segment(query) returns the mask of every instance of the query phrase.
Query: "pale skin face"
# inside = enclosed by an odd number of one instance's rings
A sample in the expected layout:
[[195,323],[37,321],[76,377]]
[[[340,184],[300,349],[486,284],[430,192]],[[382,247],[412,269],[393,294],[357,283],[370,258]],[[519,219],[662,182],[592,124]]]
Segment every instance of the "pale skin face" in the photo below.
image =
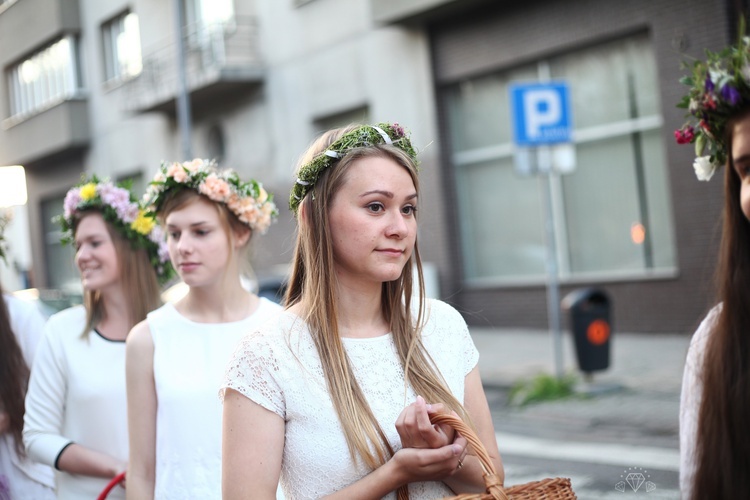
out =
[[82,284],[85,290],[92,291],[101,291],[118,283],[120,278],[120,270],[117,252],[102,215],[97,213],[87,215],[78,223],[75,235],[75,246],[76,250],[75,261],[81,275]]
[[744,118],[735,123],[732,132],[732,147],[731,154],[735,170],[741,180],[740,203],[742,211],[746,218],[750,221],[750,115],[746,115]]
[[167,241],[171,262],[181,278],[188,285],[192,287],[199,287],[212,284],[222,278],[230,256],[230,248],[225,230],[216,207],[211,203],[202,198],[178,210],[171,212],[166,218]]
[[379,157],[362,158],[351,165],[342,186],[335,195],[330,208],[331,233],[336,269],[340,283],[359,283],[376,285],[399,278],[404,266],[411,256],[415,245],[417,230],[416,212],[417,194],[414,184],[407,170],[390,159]]

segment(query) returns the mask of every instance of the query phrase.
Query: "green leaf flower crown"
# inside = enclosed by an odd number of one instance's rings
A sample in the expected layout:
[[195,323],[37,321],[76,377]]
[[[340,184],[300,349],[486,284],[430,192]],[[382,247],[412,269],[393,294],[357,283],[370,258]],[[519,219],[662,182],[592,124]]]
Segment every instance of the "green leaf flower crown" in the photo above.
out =
[[128,184],[115,185],[108,180],[101,180],[95,175],[88,179],[84,176],[81,183],[68,191],[65,198],[63,215],[54,218],[61,226],[63,234],[61,241],[64,245],[74,242],[73,229],[77,214],[82,211],[93,210],[100,212],[105,220],[113,225],[131,244],[134,249],[145,249],[161,283],[166,283],[173,277],[174,271],[171,265],[163,231],[152,216],[148,215],[133,195]]
[[728,153],[724,137],[726,124],[736,113],[750,104],[750,37],[745,36],[744,19],[740,25],[738,45],[728,47],[719,52],[706,51],[706,61],[697,61],[684,65],[692,70],[692,74],[683,77],[680,82],[690,87],[688,94],[683,97],[677,106],[688,110],[686,123],[674,133],[676,141],[680,144],[694,143],[696,156],[693,166],[699,180],[708,181],[719,167],[726,164]]
[[214,201],[222,203],[254,232],[265,233],[272,222],[276,219],[278,212],[272,196],[266,192],[261,183],[251,179],[249,182],[243,182],[232,169],[219,170],[213,161],[201,159],[195,159],[181,163],[176,162],[170,163],[163,162],[159,170],[150,184],[143,198],[143,202],[151,215],[157,214],[161,209],[167,197],[173,190],[192,189]]
[[358,148],[367,147],[380,144],[391,144],[406,152],[417,164],[417,155],[404,128],[397,123],[379,123],[375,125],[363,125],[345,134],[333,143],[323,152],[316,156],[313,160],[299,168],[296,181],[290,193],[289,208],[296,214],[300,203],[307,193],[312,189],[322,172],[338,161],[351,151]]

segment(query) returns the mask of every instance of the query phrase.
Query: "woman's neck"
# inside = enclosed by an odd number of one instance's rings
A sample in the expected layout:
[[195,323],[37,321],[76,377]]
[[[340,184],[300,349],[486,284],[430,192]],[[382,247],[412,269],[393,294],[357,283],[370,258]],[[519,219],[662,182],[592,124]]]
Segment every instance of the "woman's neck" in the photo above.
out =
[[226,323],[240,321],[248,317],[257,309],[259,302],[258,297],[244,289],[238,278],[236,282],[214,287],[191,288],[186,296],[175,304],[178,312],[192,321],[200,323]]
[[108,339],[115,340],[125,340],[129,332],[133,325],[131,313],[129,305],[121,288],[120,287],[102,291],[101,296],[102,304],[104,312],[104,317],[95,327],[99,333]]
[[338,328],[340,337],[359,338],[370,338],[387,334],[390,330],[390,326],[383,316],[382,309],[382,285],[364,290],[351,288],[340,284],[338,291]]

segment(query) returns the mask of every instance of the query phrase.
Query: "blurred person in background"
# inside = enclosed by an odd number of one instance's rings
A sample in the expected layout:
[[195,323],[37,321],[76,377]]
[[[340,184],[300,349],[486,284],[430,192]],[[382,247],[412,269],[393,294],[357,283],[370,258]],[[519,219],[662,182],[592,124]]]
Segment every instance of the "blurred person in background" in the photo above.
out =
[[719,304],[712,308],[693,336],[685,364],[680,411],[680,486],[682,497],[688,500],[750,498],[750,432],[746,429],[750,418],[750,39],[742,35],[738,44],[718,53],[707,52],[707,60],[690,63],[693,73],[682,81],[691,87],[680,105],[688,109],[689,121],[674,134],[679,143],[695,143],[697,157],[693,166],[700,180],[709,180],[715,171],[725,165],[723,227],[717,276]]
[[[39,309],[33,304],[4,293],[0,284],[0,369],[0,499],[18,499],[25,498],[43,500],[51,500],[55,498],[53,472],[51,468],[30,460],[24,447],[22,438],[24,411],[24,400],[26,393],[31,365],[42,334],[45,320]],[[6,220],[0,213],[0,259],[5,260],[4,232]]]
[[228,360],[243,335],[255,329],[281,310],[280,306],[245,289],[241,281],[248,246],[252,236],[267,230],[277,213],[273,200],[256,180],[243,181],[232,170],[219,170],[211,161],[197,160],[162,165],[143,199],[165,228],[171,262],[188,289],[184,297],[153,312],[132,330],[127,343],[127,382],[129,411],[130,455],[127,495],[129,499],[221,499],[221,407],[218,392]]
[[[64,204],[64,214],[58,218],[63,230],[63,242],[75,244],[75,263],[80,273],[85,303],[54,314],[48,321],[33,364],[27,396],[23,439],[30,457],[55,469],[58,499],[94,499],[108,483],[127,467],[128,451],[125,373],[125,340],[131,328],[161,304],[159,279],[166,280],[172,275],[162,234],[154,219],[145,215],[129,189],[93,177],[67,192]],[[118,487],[110,494],[110,498],[124,498],[124,490]]]

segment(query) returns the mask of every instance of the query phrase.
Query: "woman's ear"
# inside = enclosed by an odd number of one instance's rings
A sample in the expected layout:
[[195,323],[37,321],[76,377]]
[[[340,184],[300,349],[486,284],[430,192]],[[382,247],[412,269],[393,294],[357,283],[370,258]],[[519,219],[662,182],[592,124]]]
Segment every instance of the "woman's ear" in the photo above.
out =
[[234,230],[234,242],[236,248],[241,248],[246,245],[250,238],[252,234],[252,230],[246,226],[239,230]]

